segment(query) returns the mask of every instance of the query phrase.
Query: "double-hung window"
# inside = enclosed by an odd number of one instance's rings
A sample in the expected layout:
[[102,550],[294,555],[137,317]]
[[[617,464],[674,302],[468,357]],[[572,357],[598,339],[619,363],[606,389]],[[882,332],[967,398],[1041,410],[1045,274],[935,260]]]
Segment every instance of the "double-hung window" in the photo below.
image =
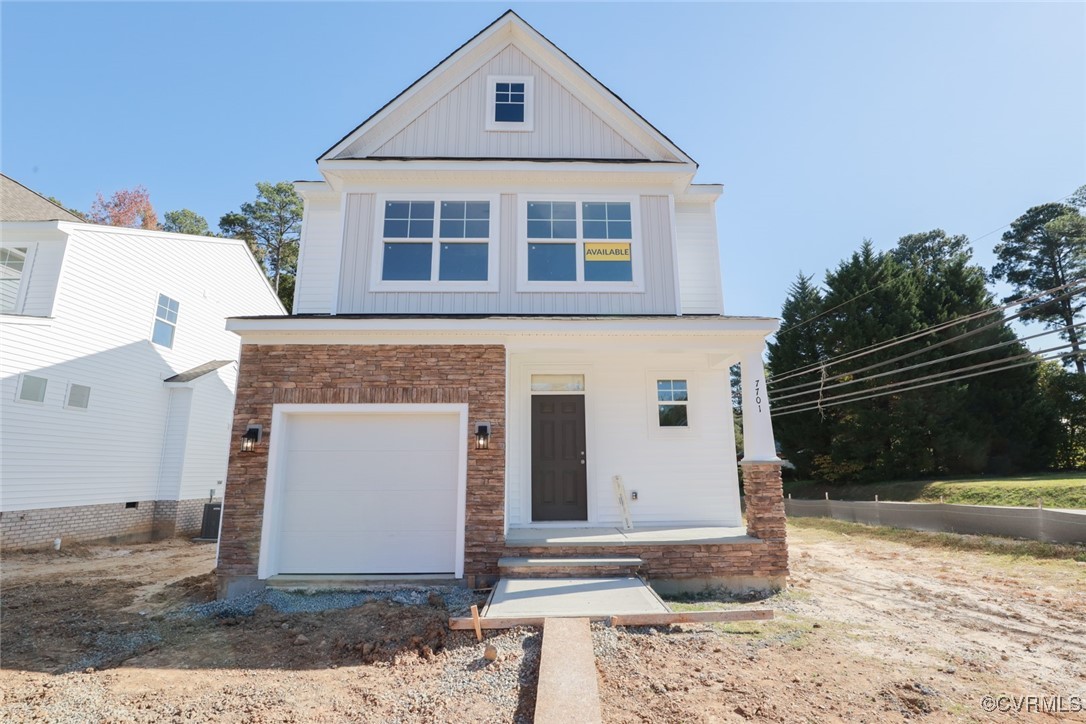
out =
[[152,332],[152,342],[157,345],[168,348],[172,348],[178,319],[179,302],[160,293],[158,300],[154,324]]
[[494,239],[498,222],[492,215],[497,206],[496,200],[483,197],[397,198],[390,197],[382,201],[383,213],[379,219],[377,232],[380,238],[380,251],[374,267],[374,289],[390,291],[435,291],[457,289],[466,291],[496,288],[497,245]]
[[487,104],[486,131],[533,131],[534,100],[533,96],[534,80],[532,76],[488,76],[486,100]]
[[5,246],[0,248],[0,313],[7,314],[19,313],[20,309],[20,291],[30,251],[30,246]]
[[526,290],[535,289],[613,291],[638,291],[641,287],[641,261],[634,201],[629,199],[553,200],[524,197],[521,208],[523,217],[522,234],[523,253],[519,273],[520,288]]

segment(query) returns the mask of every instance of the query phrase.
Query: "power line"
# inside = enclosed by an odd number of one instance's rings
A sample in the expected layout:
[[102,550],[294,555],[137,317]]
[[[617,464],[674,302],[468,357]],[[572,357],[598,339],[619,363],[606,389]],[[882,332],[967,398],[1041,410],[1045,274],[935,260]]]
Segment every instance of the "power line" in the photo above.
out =
[[899,369],[874,374],[830,385],[819,384],[819,388],[801,392],[797,392],[786,395],[771,395],[771,402],[818,393],[819,395],[824,391],[901,373],[979,353],[1034,339],[1075,329],[1086,327],[1086,322],[1078,324],[1051,330],[1025,337],[1007,340],[1002,342],[923,362]]
[[[878,285],[830,309],[813,316],[777,333],[778,338],[782,335],[806,325],[807,324],[875,291],[890,283],[896,278],[892,278],[886,280]],[[974,239],[969,240],[970,244],[974,243],[1010,226],[1015,222],[1011,221],[1001,226]],[[1052,203],[1059,203],[1073,196],[1075,192],[1072,192]]]
[[[942,373],[875,388],[873,393],[856,396],[861,393],[852,393],[835,397],[816,403],[801,403],[783,408],[770,414],[774,417],[818,410],[822,408],[841,405],[893,394],[898,394],[941,384],[960,381],[965,379],[995,372],[1004,371],[1027,365],[1065,358],[1076,355],[1074,351],[1047,357],[1039,357],[1032,353],[1020,357],[1028,356],[1030,359],[999,367],[963,375],[949,379],[938,380],[899,389],[887,390],[888,387],[931,379],[948,374]],[[953,371],[959,372],[992,365],[994,361]],[[1045,350],[1040,353],[1045,353],[1068,348],[1069,344]],[[1020,358],[1016,357],[995,361],[1004,362]]]
[[[1067,283],[1030,295],[998,307],[993,307],[942,322],[924,329],[899,335],[884,342],[876,342],[853,352],[846,352],[824,360],[778,374],[774,374],[769,380],[769,385],[802,376],[811,372],[842,363],[912,341],[967,321],[1006,311],[1007,309],[1037,300],[1041,297],[1082,283],[1082,287],[1056,297],[1053,302],[1060,300],[1086,290],[1086,284],[1081,278]],[[780,388],[778,392],[795,389],[799,386],[817,384],[817,382],[807,382],[785,388]],[[1023,313],[1019,313],[1002,320],[1001,324],[1021,317]],[[902,357],[896,357],[886,362],[896,361]],[[931,351],[934,346],[924,347]],[[994,325],[975,330],[980,331]],[[957,337],[947,341],[954,341]]]

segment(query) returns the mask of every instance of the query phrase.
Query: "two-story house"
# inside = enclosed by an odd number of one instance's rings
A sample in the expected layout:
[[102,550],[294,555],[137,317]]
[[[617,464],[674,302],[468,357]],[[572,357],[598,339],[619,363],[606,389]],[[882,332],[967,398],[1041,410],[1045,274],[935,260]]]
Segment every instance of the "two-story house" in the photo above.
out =
[[139,540],[200,532],[204,502],[221,498],[225,479],[240,340],[225,329],[226,317],[242,314],[282,314],[284,309],[243,241],[89,224],[5,176],[0,176],[0,541],[5,549],[104,539]]
[[[222,595],[233,595],[290,574],[452,577],[474,583],[496,578],[501,557],[638,554],[650,579],[673,588],[779,586],[787,573],[783,504],[761,360],[765,337],[778,326],[775,319],[723,316],[715,209],[721,186],[693,183],[697,165],[686,153],[537,31],[510,10],[318,157],[322,181],[297,183],[306,205],[294,315],[232,319],[228,326],[242,338],[241,366],[218,570]],[[739,362],[743,371],[746,523],[743,528],[728,371]]]

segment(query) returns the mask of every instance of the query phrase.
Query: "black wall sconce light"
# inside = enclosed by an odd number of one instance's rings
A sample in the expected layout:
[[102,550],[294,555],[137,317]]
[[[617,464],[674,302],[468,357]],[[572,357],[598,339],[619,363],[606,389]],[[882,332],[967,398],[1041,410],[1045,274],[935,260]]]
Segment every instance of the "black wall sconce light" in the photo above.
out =
[[479,423],[476,425],[475,438],[475,445],[476,449],[484,450],[489,448],[489,442],[491,434],[491,423]]
[[247,427],[245,434],[242,437],[241,450],[244,452],[252,452],[255,448],[256,444],[262,440],[262,425],[251,425]]

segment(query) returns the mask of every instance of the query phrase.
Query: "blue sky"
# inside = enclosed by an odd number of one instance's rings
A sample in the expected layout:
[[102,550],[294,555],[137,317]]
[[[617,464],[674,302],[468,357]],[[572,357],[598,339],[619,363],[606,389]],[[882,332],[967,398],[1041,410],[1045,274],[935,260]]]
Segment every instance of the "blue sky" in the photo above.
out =
[[[867,238],[887,250],[904,234],[938,228],[974,238],[978,261],[990,267],[999,228],[1033,205],[1067,196],[1086,180],[1086,4],[1078,3],[775,3],[619,4],[515,3],[512,7],[701,163],[698,180],[726,185],[718,208],[727,312],[775,315],[799,269],[818,276]],[[506,4],[424,3],[2,3],[0,170],[36,190],[86,211],[97,193],[145,184],[159,213],[188,206],[212,222],[254,196],[257,180],[317,179],[315,157],[511,5]]]

